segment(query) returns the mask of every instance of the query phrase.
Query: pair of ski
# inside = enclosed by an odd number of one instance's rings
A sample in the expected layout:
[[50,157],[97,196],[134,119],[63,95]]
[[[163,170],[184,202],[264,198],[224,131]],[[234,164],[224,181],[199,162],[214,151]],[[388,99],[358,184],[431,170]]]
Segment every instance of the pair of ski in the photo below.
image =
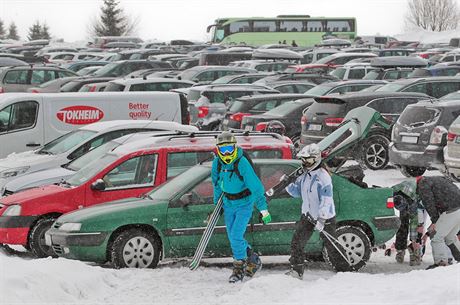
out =
[[[221,214],[221,211],[223,207],[223,193],[219,198],[215,208],[208,220],[208,223],[203,234],[195,252],[194,256],[189,266],[190,270],[195,270],[198,268],[203,256],[210,239],[211,238],[215,227]],[[303,167],[299,167],[287,176],[283,176],[279,183],[278,183],[266,192],[266,197],[272,197],[276,193],[283,189],[292,182],[298,177],[304,173]]]

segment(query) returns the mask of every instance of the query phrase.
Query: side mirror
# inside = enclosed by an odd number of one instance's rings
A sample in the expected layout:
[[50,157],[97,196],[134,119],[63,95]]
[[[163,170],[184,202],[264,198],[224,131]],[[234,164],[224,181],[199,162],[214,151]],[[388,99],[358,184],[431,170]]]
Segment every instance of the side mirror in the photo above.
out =
[[91,190],[98,191],[104,191],[106,188],[106,183],[101,179],[97,179],[96,181],[91,184]]
[[192,203],[192,195],[191,193],[187,193],[183,195],[182,195],[179,200],[180,204],[184,207],[186,207]]

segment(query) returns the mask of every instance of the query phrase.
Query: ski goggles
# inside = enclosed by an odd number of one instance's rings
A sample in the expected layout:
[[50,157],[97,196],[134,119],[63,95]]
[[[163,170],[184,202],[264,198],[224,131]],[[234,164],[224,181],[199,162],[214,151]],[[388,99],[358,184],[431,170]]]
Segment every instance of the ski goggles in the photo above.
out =
[[315,157],[301,157],[301,159],[302,163],[306,165],[310,165],[315,163],[316,159]]
[[222,145],[224,146],[219,146],[217,147],[220,154],[225,155],[230,155],[234,153],[235,149],[235,145]]

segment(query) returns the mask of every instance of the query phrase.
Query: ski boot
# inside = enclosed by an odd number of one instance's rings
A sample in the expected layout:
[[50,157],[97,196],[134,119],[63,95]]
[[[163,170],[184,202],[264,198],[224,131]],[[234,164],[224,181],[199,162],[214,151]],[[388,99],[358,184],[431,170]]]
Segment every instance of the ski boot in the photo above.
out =
[[287,272],[285,274],[301,280],[303,279],[303,275],[305,266],[302,262],[302,264],[291,264],[291,269]]
[[447,266],[447,263],[445,261],[441,261],[438,263],[434,263],[434,264],[427,267],[426,270],[428,270],[443,266]]
[[459,263],[460,263],[460,250],[457,248],[455,244],[452,244],[448,245],[448,246],[454,259]]
[[395,256],[395,258],[396,262],[401,264],[404,263],[405,250],[397,250],[397,252]]
[[248,256],[246,260],[245,276],[252,277],[253,277],[256,272],[261,269],[262,265],[262,263],[260,259],[258,254],[252,250],[253,249],[248,248],[247,253]]
[[246,261],[242,260],[234,260],[233,265],[233,269],[232,274],[229,278],[229,282],[231,283],[235,283],[241,281],[243,281],[244,276],[244,272],[246,265]]
[[420,245],[416,244],[412,244],[408,247],[409,255],[410,253],[410,258],[409,265],[412,266],[417,266],[421,264],[421,258]]

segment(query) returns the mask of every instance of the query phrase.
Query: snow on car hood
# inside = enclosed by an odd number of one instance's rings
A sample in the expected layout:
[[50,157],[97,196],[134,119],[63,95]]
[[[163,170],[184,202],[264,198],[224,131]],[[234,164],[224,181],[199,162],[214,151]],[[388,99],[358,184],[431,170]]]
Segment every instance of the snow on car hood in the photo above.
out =
[[56,159],[57,155],[38,154],[33,151],[26,152],[9,154],[6,158],[0,159],[0,172],[3,169],[10,169],[20,167],[28,166],[32,166],[37,164],[46,163],[52,160]]
[[35,172],[20,176],[12,179],[3,185],[6,190],[14,193],[22,190],[40,186],[52,184],[57,183],[63,180],[66,180],[75,174],[75,171],[70,170],[62,167],[57,167],[49,169]]

